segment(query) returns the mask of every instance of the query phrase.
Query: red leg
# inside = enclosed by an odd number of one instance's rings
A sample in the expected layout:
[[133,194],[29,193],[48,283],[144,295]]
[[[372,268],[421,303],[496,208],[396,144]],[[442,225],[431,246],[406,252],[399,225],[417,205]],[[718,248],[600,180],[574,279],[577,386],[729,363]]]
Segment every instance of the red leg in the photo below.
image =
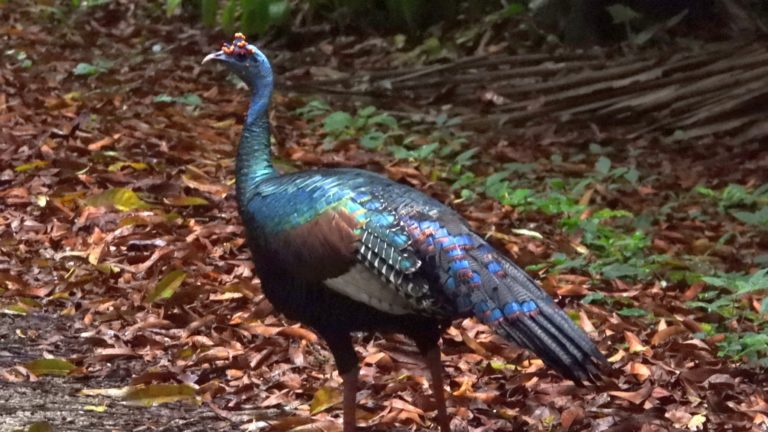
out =
[[442,375],[443,371],[439,346],[435,345],[424,352],[425,359],[432,379],[432,387],[437,406],[437,421],[441,432],[451,432],[449,419],[447,414],[446,403],[444,395],[443,380]]
[[342,375],[343,383],[343,432],[356,432],[356,401],[358,378],[358,371],[356,368]]
[[357,356],[354,350],[349,333],[345,333],[337,331],[320,331],[327,343],[335,359],[337,368],[343,380],[343,432],[355,432],[356,428],[356,400],[359,368]]

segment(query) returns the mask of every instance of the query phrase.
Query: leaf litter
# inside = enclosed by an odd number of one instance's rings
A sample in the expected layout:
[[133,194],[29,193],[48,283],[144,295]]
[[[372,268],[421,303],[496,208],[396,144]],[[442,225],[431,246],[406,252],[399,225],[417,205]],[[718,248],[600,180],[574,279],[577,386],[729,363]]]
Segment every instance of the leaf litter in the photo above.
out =
[[[106,410],[112,397],[142,405],[203,402],[220,418],[249,430],[338,430],[340,383],[330,354],[313,332],[275,315],[255,280],[233,196],[233,148],[248,97],[217,72],[200,70],[199,59],[223,38],[154,17],[156,10],[137,8],[138,17],[127,17],[124,3],[115,2],[69,18],[79,30],[41,21],[33,4],[0,8],[0,38],[32,59],[32,65],[3,68],[0,72],[0,150],[7,156],[0,172],[0,313],[5,323],[0,336],[9,355],[0,356],[0,380],[21,383],[76,374],[87,395],[107,398],[82,404],[91,416]],[[547,275],[543,285],[573,310],[574,298],[599,293],[607,300],[582,305],[574,317],[610,358],[615,372],[600,388],[581,389],[546,369],[538,359],[507,343],[474,320],[461,320],[445,334],[443,349],[450,412],[457,427],[474,430],[623,430],[656,428],[758,430],[768,429],[765,370],[717,355],[721,334],[701,338],[702,328],[722,318],[687,304],[707,288],[703,282],[679,283],[663,288],[651,282],[627,283],[618,278],[595,279],[575,270]],[[358,417],[369,429],[429,429],[434,414],[425,370],[413,345],[398,335],[360,337],[356,346],[363,362]],[[321,132],[291,110],[294,96],[279,92],[275,97],[273,121],[279,159],[297,167],[352,166],[377,170],[424,190],[443,201],[454,201],[449,185],[433,178],[425,165],[392,160],[388,153],[362,151],[352,140],[328,151]],[[630,142],[644,175],[660,179],[625,195],[601,186],[582,195],[583,205],[599,200],[634,210],[663,208],[663,194],[680,194],[699,181],[764,182],[754,165],[713,166],[696,162],[696,155],[659,155],[659,142]],[[586,250],[580,239],[551,228],[551,220],[482,198],[470,203],[459,200],[453,203],[489,239],[524,265],[542,262],[561,247]],[[652,247],[676,258],[702,250],[735,271],[750,266],[736,250],[766,253],[764,236],[751,236],[725,213],[707,220],[683,217],[703,210],[701,203],[677,204],[681,216],[657,228]],[[507,161],[536,163],[542,178],[589,171],[588,165],[550,163],[552,154],[578,152],[595,138],[593,132],[532,126],[530,134],[511,143],[485,133],[470,137],[471,144],[486,149],[489,170]],[[21,324],[46,319],[67,320],[71,327],[33,328]],[[598,158],[597,172],[607,176],[621,158]],[[742,232],[734,245],[718,241],[726,231]],[[298,61],[287,51],[276,66]],[[620,135],[625,131],[604,129],[602,136]],[[637,306],[615,310],[613,301]],[[760,307],[761,297],[748,298]]]

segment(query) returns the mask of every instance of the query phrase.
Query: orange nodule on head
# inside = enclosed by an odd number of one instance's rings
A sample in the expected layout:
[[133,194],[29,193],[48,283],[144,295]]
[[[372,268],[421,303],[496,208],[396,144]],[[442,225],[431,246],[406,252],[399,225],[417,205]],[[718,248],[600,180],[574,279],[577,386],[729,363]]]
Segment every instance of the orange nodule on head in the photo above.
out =
[[231,44],[223,43],[221,51],[225,54],[230,55],[230,56],[234,55],[255,54],[255,49],[251,46],[249,46],[243,33],[237,32],[239,33],[235,33],[233,42]]

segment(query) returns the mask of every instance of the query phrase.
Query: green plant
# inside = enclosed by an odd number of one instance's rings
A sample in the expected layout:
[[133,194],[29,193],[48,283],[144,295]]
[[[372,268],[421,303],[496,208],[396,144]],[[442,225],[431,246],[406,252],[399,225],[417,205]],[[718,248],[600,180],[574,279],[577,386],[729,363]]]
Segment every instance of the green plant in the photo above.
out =
[[175,103],[192,107],[200,106],[202,103],[202,99],[197,95],[193,93],[187,93],[181,96],[173,97],[163,93],[154,97],[153,101],[157,103]]
[[[224,1],[214,0],[188,0],[189,7],[198,11],[202,22],[207,26],[212,27],[218,23],[225,32],[232,33],[236,30],[248,34],[262,34],[271,29],[280,27],[290,15],[291,3],[287,0],[228,0]],[[176,13],[185,3],[181,0],[165,0],[164,5],[166,15],[170,17]]]
[[381,0],[377,1],[355,0],[310,0],[309,5],[309,10],[311,14],[331,21],[340,27],[355,27],[368,30],[372,28],[378,30],[413,33],[420,33],[431,26],[444,21],[453,21],[460,15],[474,22],[483,20],[479,18],[492,15],[509,16],[524,8],[520,2],[512,2],[499,12],[500,4],[497,0],[478,0],[474,1],[458,0],[444,0],[437,2],[426,0]]
[[[720,355],[746,359],[764,366],[768,366],[768,323],[765,318],[768,314],[768,267],[750,275],[739,273],[727,273],[717,272],[711,275],[701,277],[701,281],[706,282],[711,288],[701,292],[695,301],[688,302],[689,306],[703,309],[710,313],[715,313],[735,324],[731,325],[724,324],[706,327],[705,331],[710,334],[720,332],[725,334],[725,339],[718,344]],[[749,297],[762,298],[760,304],[759,311],[755,311],[747,300]],[[741,331],[745,327],[752,327],[747,331]]]
[[734,184],[730,184],[721,190],[715,190],[701,186],[695,188],[696,192],[716,202],[720,212],[732,214],[732,216],[745,224],[764,228],[768,228],[768,184],[759,187],[751,191],[743,186]]
[[[709,297],[717,297],[716,302],[700,301],[691,302],[690,305],[694,307],[702,307],[711,312],[716,312],[726,317],[732,317],[736,312],[732,306],[737,300],[746,295],[761,293],[768,293],[768,268],[758,271],[751,275],[746,275],[738,273],[717,273],[713,275],[701,277],[701,280],[714,287],[723,289],[727,294],[723,296],[717,296],[713,295],[713,291],[706,291],[701,294],[704,300],[709,300]],[[768,296],[765,296],[761,304],[761,313],[768,313]]]
[[435,157],[441,160],[456,156],[456,160],[448,169],[447,175],[461,173],[461,165],[467,162],[464,158],[471,157],[472,153],[464,156],[459,154],[465,147],[468,133],[457,130],[461,120],[454,118],[450,118],[442,112],[434,118],[434,122],[409,123],[409,132],[400,145],[391,146],[391,152],[396,159],[404,160],[421,161]]
[[32,61],[28,57],[27,53],[22,50],[17,50],[11,49],[4,52],[5,55],[13,57],[18,63],[22,68],[28,68],[32,66]]
[[768,204],[768,185],[764,185],[751,192],[743,186],[735,184],[730,184],[721,190],[714,190],[706,187],[700,186],[695,189],[696,192],[717,202],[719,209],[723,211],[735,207],[740,207],[756,205],[764,205]]
[[94,64],[84,63],[78,63],[72,71],[74,75],[79,76],[94,76],[108,71],[115,62],[109,60],[103,59],[97,59]]
[[338,140],[357,138],[360,145],[369,150],[377,150],[383,147],[387,139],[400,134],[396,119],[387,113],[378,112],[375,107],[369,106],[358,110],[355,115],[342,111],[337,111],[326,116],[322,123],[323,130],[328,134],[326,140],[327,147],[333,148]]
[[717,355],[740,359],[744,358],[753,363],[764,367],[768,367],[768,328],[764,325],[761,332],[748,332],[736,334],[726,334],[724,341],[718,344],[719,351]]

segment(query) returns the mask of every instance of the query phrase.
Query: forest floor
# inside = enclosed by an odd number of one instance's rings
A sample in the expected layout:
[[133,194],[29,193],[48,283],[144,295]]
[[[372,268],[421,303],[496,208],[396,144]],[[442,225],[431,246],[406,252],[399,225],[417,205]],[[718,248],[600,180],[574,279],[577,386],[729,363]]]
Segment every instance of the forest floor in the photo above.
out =
[[[0,430],[135,430],[160,431],[269,430],[339,430],[340,381],[328,350],[312,331],[273,314],[253,274],[233,196],[233,154],[249,95],[220,69],[200,66],[200,60],[227,38],[157,12],[120,1],[74,13],[22,2],[0,5],[0,285]],[[459,210],[472,225],[539,280],[594,339],[613,366],[613,375],[602,387],[578,388],[470,318],[453,324],[442,343],[455,430],[768,430],[768,324],[768,186],[768,148],[756,139],[766,130],[746,97],[730,105],[737,125],[749,125],[750,134],[720,125],[709,134],[698,126],[695,141],[676,129],[643,128],[644,115],[620,122],[538,116],[470,128],[462,121],[479,118],[504,96],[491,92],[464,92],[461,81],[427,95],[403,90],[401,98],[362,91],[346,79],[369,68],[412,73],[450,59],[424,59],[422,50],[397,48],[389,39],[328,38],[297,51],[283,48],[278,40],[267,46],[279,78],[272,120],[279,165],[285,170],[345,165],[377,171],[416,187]],[[356,345],[363,363],[358,418],[365,430],[436,430],[425,373],[414,347],[399,335],[360,336]],[[312,85],[319,75],[334,86]]]

